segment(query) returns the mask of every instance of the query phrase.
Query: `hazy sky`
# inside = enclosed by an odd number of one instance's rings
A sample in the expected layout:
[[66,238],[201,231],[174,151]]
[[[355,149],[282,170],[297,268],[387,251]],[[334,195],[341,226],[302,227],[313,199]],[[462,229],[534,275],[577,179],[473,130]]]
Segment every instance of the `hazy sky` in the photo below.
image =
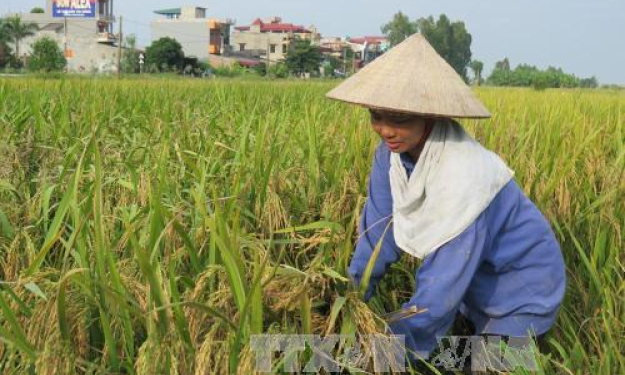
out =
[[[566,71],[584,77],[595,75],[601,83],[614,83],[625,84],[625,0],[383,0],[230,0],[226,1],[186,0],[116,0],[115,13],[125,17],[124,32],[137,34],[141,46],[150,43],[149,21],[155,17],[152,10],[179,6],[181,4],[193,4],[208,8],[208,17],[234,18],[239,26],[248,24],[257,17],[281,16],[284,21],[308,26],[315,25],[324,36],[355,36],[380,34],[380,26],[392,18],[393,14],[400,10],[414,19],[421,17],[445,13],[453,20],[463,20],[473,37],[473,58],[484,61],[488,73],[497,61],[507,56],[514,67],[520,63],[527,63],[544,68],[550,65],[560,67]],[[10,11],[28,11],[34,6],[45,6],[45,0],[0,0],[0,14]]]

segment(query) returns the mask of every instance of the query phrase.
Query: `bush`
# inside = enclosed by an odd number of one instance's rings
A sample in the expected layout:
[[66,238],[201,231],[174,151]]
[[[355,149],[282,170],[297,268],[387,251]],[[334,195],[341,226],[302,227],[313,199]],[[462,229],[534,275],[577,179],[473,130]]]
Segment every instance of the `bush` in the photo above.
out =
[[135,35],[132,34],[125,38],[124,49],[122,53],[121,66],[122,72],[127,74],[130,73],[140,73],[140,52],[138,51],[136,46],[137,40]]
[[598,80],[594,76],[590,78],[582,79],[580,82],[580,86],[583,88],[597,88],[599,85]]
[[312,44],[309,40],[296,39],[290,44],[285,61],[285,65],[288,69],[289,72],[297,76],[301,76],[307,73],[313,75],[318,75],[321,62],[323,58],[318,46]]
[[173,71],[177,72],[182,70],[185,57],[180,44],[176,39],[165,37],[154,41],[151,45],[146,48],[146,64],[149,66],[155,66],[160,69],[161,72]]
[[259,76],[263,77],[267,75],[267,65],[265,62],[261,62],[261,63],[253,68],[254,72],[256,72]]
[[223,66],[214,68],[212,71],[215,76],[226,77],[231,77],[229,78],[241,76],[247,73],[248,71],[246,68],[238,64],[234,64],[229,66]]
[[284,63],[281,62],[270,66],[268,70],[268,75],[273,78],[287,78],[289,75],[289,70],[288,66]]
[[35,72],[50,72],[63,70],[66,65],[66,60],[61,49],[55,40],[48,37],[43,37],[35,42],[32,46],[32,53],[28,65],[28,69]]
[[543,90],[547,88],[564,88],[593,87],[593,83],[596,83],[596,79],[592,78],[588,79],[581,79],[572,74],[565,73],[561,68],[550,67],[545,70],[541,70],[534,66],[523,64],[518,65],[514,70],[511,70],[507,59],[497,63],[495,68],[489,77],[487,83],[494,86],[531,87],[538,90]]
[[323,72],[325,77],[336,77],[336,72],[340,70],[341,66],[341,61],[337,58],[332,56],[328,56],[330,57],[327,57],[323,65]]
[[547,89],[552,84],[549,82],[549,78],[547,74],[548,73],[537,73],[533,79],[532,86],[535,90],[541,91]]

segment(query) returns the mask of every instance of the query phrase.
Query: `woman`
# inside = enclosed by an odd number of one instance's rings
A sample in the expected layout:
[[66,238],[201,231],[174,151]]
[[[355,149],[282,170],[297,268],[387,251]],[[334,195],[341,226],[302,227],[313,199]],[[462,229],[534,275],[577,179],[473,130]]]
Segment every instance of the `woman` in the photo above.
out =
[[565,291],[565,271],[561,251],[550,225],[533,203],[525,196],[513,178],[513,173],[497,155],[487,150],[469,136],[453,118],[485,118],[491,115],[455,72],[420,35],[415,35],[376,60],[327,95],[331,98],[364,106],[370,109],[372,128],[383,139],[375,153],[369,184],[369,194],[361,219],[359,240],[348,271],[355,283],[359,284],[376,246],[381,241],[382,245],[376,258],[365,300],[371,298],[376,284],[403,252],[423,260],[416,274],[416,292],[402,307],[407,311],[420,311],[389,323],[394,334],[405,335],[407,349],[426,359],[438,346],[437,337],[445,335],[458,316],[472,323],[474,334],[523,337],[544,335],[553,325]]

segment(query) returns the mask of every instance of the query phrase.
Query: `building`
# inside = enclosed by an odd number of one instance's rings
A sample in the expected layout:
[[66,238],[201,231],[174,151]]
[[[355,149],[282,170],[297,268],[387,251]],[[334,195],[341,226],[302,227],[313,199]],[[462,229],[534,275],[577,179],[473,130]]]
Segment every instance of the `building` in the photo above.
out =
[[64,49],[68,64],[68,70],[74,72],[107,72],[116,71],[117,51],[117,36],[113,33],[115,18],[113,10],[114,0],[47,0],[45,13],[40,14],[22,13],[9,16],[19,16],[24,23],[36,23],[40,29],[34,36],[21,40],[20,49],[24,57],[30,56],[32,43],[45,36],[54,39]]
[[370,62],[374,60],[385,52],[390,48],[390,45],[387,37],[383,36],[364,36],[366,37],[348,38],[347,42],[349,46],[355,54],[355,62],[356,68],[360,69]]
[[165,37],[175,38],[182,46],[185,56],[194,57],[200,60],[204,61],[209,59],[210,55],[227,55],[230,51],[230,29],[234,22],[228,19],[223,20],[211,18],[206,18],[206,8],[191,6],[186,7],[158,10],[153,12],[164,17],[151,22],[152,41]]
[[291,41],[297,38],[309,40],[314,44],[319,44],[320,40],[320,35],[314,27],[306,28],[302,26],[289,23],[283,23],[281,17],[273,17],[268,19],[262,20],[258,17],[251,25],[236,27],[232,37],[232,41],[233,53],[238,56],[264,59],[270,62],[279,62],[285,59]]
[[346,51],[350,46],[346,41],[339,37],[329,37],[321,39],[319,46],[324,56],[331,56],[339,59],[343,59]]
[[329,37],[321,39],[320,44],[320,49],[325,58],[326,62],[333,61],[338,62],[342,67],[342,73],[347,74],[352,73],[362,68],[388,50],[390,46],[386,37],[380,36],[364,36],[366,37],[351,38]]

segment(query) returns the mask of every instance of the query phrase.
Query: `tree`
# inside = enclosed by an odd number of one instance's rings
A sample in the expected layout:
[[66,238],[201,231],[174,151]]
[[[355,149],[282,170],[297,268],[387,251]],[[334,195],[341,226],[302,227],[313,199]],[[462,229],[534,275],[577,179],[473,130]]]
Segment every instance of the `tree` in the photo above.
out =
[[487,80],[490,85],[501,86],[526,87],[533,87],[534,89],[541,90],[549,88],[564,88],[583,87],[583,85],[592,85],[592,79],[584,80],[580,79],[572,74],[565,73],[561,68],[549,67],[545,70],[541,70],[535,66],[524,64],[518,65],[515,69],[511,69],[509,60],[506,57],[504,60],[497,62],[493,71]]
[[6,42],[2,41],[0,41],[0,69],[6,66],[12,62],[11,56],[12,52],[10,48]]
[[503,60],[496,62],[495,67],[487,80],[488,84],[496,86],[506,86],[510,85],[512,77],[510,66],[509,58],[505,58]]
[[344,59],[343,63],[344,65],[343,70],[344,76],[348,76],[349,74],[353,74],[355,71],[355,60],[356,56],[354,51],[350,48],[346,48],[345,51]]
[[335,77],[338,70],[339,72],[343,65],[341,61],[336,57],[332,56],[328,56],[324,62],[323,67],[324,76],[327,77]]
[[497,62],[495,66],[495,69],[497,69],[501,70],[505,72],[510,72],[511,70],[509,59],[507,57],[503,59],[505,60],[499,61]]
[[452,23],[446,15],[442,14],[436,22],[432,16],[426,18],[422,18],[417,21],[417,28],[433,47],[454,69],[454,70],[467,81],[467,68],[471,60],[472,54],[471,49],[472,37],[466,29],[464,22],[458,21]]
[[195,70],[199,67],[199,62],[198,58],[194,57],[185,57],[183,60],[183,68],[184,66],[183,73],[185,75],[193,75],[195,74]]
[[10,40],[8,33],[6,29],[6,24],[4,19],[0,19],[0,68],[4,67],[11,62],[11,56],[12,52],[8,44]]
[[318,46],[313,45],[309,40],[296,39],[291,42],[288,52],[287,50],[285,63],[290,73],[300,76],[305,73],[315,74],[319,74],[320,65],[323,58]]
[[55,40],[48,37],[42,37],[35,42],[32,46],[32,51],[28,66],[31,71],[41,71],[45,72],[60,71],[66,66],[66,60],[60,47]]
[[585,88],[597,88],[599,85],[598,80],[593,75],[593,77],[581,79],[580,83],[580,87]]
[[403,41],[408,37],[418,31],[416,23],[410,21],[409,17],[404,14],[400,11],[394,15],[393,19],[388,23],[382,26],[381,29],[382,33],[389,39],[391,46],[395,46]]
[[14,16],[12,17],[8,17],[5,21],[5,30],[8,36],[13,43],[14,44],[16,60],[19,60],[20,50],[20,44],[21,40],[27,37],[35,35],[39,28],[36,24],[32,23],[22,23],[20,16]]
[[139,67],[140,53],[136,47],[136,42],[137,40],[135,35],[131,34],[125,38],[124,46],[122,54],[121,65],[122,72],[127,73],[135,73],[139,72]]
[[35,7],[31,9],[30,13],[33,14],[44,14],[45,12],[45,10],[43,8],[39,7]]
[[6,42],[10,41],[10,37],[9,37],[7,28],[6,19],[2,18],[0,18],[0,41],[5,42]]
[[469,63],[469,67],[473,72],[475,84],[479,86],[481,85],[482,78],[482,74],[484,65],[481,61],[477,60],[472,60],[470,64]]
[[182,47],[177,40],[169,37],[164,37],[155,41],[149,46],[146,49],[146,64],[149,66],[156,66],[160,71],[167,70],[170,68],[181,70],[184,62],[184,54],[182,50]]

